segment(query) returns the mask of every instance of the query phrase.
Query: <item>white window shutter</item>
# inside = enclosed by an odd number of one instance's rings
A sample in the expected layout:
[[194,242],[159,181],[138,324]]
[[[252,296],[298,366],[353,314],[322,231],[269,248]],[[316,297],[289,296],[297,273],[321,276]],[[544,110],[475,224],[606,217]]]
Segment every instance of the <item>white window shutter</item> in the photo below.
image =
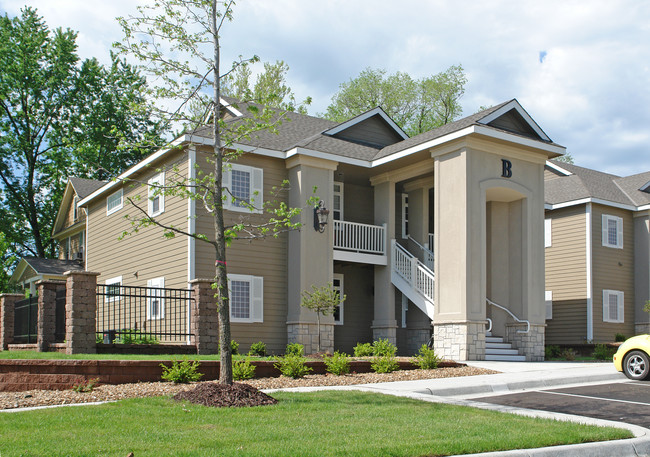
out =
[[263,322],[263,277],[253,276],[251,283],[251,322]]
[[608,234],[608,219],[607,215],[602,215],[602,244],[603,246],[607,246],[609,245]]
[[263,170],[259,168],[251,168],[251,202],[256,209],[253,211],[256,213],[263,213]]
[[545,223],[544,226],[545,230],[544,234],[545,238],[545,247],[551,247],[552,245],[552,219],[548,218],[550,219],[545,219]]
[[223,205],[223,209],[230,209],[232,205],[232,195],[225,189],[231,189],[232,174],[230,166],[228,164],[224,166],[222,177],[222,185]]
[[617,248],[623,248],[623,222],[622,218],[616,218],[617,239]]
[[618,297],[617,303],[618,307],[618,311],[617,316],[618,322],[624,322],[624,291],[623,293],[622,291],[617,293]]
[[552,319],[553,294],[552,291],[545,291],[546,319],[548,320]]

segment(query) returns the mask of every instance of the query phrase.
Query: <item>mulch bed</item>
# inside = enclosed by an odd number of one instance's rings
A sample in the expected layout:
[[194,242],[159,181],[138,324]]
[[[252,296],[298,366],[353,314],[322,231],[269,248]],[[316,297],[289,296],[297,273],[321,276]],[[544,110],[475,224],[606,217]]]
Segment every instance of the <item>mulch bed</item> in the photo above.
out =
[[240,383],[234,383],[231,385],[226,385],[213,382],[199,384],[193,389],[177,393],[173,398],[178,401],[187,401],[205,406],[220,407],[245,407],[260,406],[276,404],[277,400],[249,385]]

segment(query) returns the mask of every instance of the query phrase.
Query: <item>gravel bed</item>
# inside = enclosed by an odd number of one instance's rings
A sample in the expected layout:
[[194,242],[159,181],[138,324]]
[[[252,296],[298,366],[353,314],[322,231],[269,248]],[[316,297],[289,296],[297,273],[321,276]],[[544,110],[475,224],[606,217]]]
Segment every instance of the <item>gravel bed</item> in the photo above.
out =
[[[80,393],[70,390],[58,391],[34,390],[19,392],[0,392],[0,410],[40,406],[48,406],[120,400],[130,398],[171,395],[193,388],[198,383],[177,385],[166,382],[152,382],[111,385],[99,385],[90,392]],[[259,389],[276,389],[293,387],[347,385],[439,378],[480,375],[497,373],[495,371],[466,366],[455,368],[440,368],[433,370],[404,370],[386,374],[368,373],[357,373],[343,376],[327,375],[308,375],[300,379],[294,379],[285,377],[252,379],[245,382]]]

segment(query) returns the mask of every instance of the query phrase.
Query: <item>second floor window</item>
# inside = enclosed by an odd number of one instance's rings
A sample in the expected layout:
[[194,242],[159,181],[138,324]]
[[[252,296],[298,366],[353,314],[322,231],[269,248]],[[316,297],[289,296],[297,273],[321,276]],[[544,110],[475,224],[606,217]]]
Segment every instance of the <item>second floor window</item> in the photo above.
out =
[[623,249],[623,220],[622,218],[610,215],[602,215],[602,245],[606,247]]
[[262,213],[263,197],[263,169],[236,164],[232,164],[223,174],[223,187],[229,189],[230,192],[224,191],[224,209],[228,209],[234,211],[245,212]]
[[123,190],[119,188],[119,190],[108,196],[106,200],[106,206],[107,216],[117,211],[123,207]]
[[164,173],[162,172],[152,177],[148,182],[148,216],[155,216],[164,212],[164,196],[162,186],[164,186]]

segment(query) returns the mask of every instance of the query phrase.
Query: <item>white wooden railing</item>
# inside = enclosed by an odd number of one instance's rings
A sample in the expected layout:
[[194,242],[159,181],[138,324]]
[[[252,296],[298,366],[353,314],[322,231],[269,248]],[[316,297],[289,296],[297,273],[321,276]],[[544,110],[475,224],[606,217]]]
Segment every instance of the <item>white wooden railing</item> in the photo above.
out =
[[380,226],[335,220],[333,229],[334,237],[334,249],[343,250],[367,254],[386,255],[386,225]]
[[434,297],[434,273],[426,266],[394,240],[391,241],[392,249],[392,267],[410,286],[423,295],[433,303]]
[[434,256],[433,251],[426,247],[422,245],[409,235],[408,237],[420,250],[422,254],[422,261],[433,273],[434,269]]

